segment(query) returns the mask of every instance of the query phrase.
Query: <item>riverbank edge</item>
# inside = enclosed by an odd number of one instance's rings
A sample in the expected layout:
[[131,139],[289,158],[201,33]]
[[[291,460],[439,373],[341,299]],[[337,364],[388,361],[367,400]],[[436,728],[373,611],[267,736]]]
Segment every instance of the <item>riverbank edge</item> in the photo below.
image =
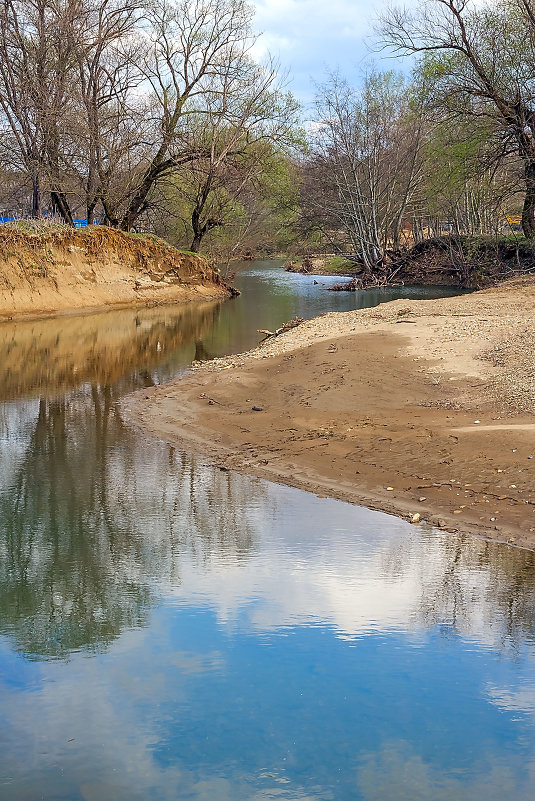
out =
[[384,263],[375,269],[367,269],[361,264],[334,253],[320,256],[309,255],[289,258],[283,266],[286,271],[315,276],[335,276],[346,277],[353,280],[337,285],[335,289],[349,291],[381,287],[408,286],[447,286],[473,290],[491,287],[518,277],[535,273],[535,247],[532,242],[521,237],[511,236],[458,235],[450,234],[425,239],[399,251],[389,251]]
[[196,254],[178,251],[159,238],[149,235],[131,235],[101,226],[94,226],[79,230],[63,226],[39,226],[35,230],[6,226],[0,227],[0,322],[99,312],[105,309],[115,309],[228,298],[237,293],[221,277],[218,270],[209,260]]
[[[495,371],[490,362],[479,360],[480,353],[489,346],[489,330],[508,332],[517,312],[503,317],[499,325],[489,316],[503,307],[496,295],[510,294],[513,307],[526,289],[523,285],[516,294],[504,287],[461,297],[431,301],[394,301],[372,309],[323,315],[247,353],[206,363],[176,381],[129,396],[121,403],[123,418],[142,432],[175,445],[201,454],[217,466],[331,497],[460,534],[474,535],[534,550],[535,538],[532,513],[535,499],[526,500],[532,480],[528,474],[526,487],[519,480],[501,495],[491,490],[518,474],[516,457],[502,457],[506,451],[515,454],[518,448],[509,448],[510,433],[524,428],[530,449],[535,426],[535,415],[509,408],[498,389],[498,397],[485,397],[489,379],[493,382]],[[271,445],[250,433],[263,415],[245,414],[236,389],[242,383],[252,398],[262,397],[266,407],[270,404],[269,388],[285,368],[284,360],[303,357],[322,346],[316,366],[323,366],[326,355],[341,349],[346,339],[353,354],[355,337],[384,337],[387,369],[408,359],[404,367],[409,386],[414,383],[410,361],[419,361],[418,373],[433,389],[415,403],[434,412],[423,429],[406,424],[409,418],[389,419],[369,446],[378,462],[384,458],[383,473],[388,476],[388,451],[378,445],[378,441],[398,436],[403,427],[416,428],[414,440],[400,443],[402,461],[403,449],[415,444],[424,430],[443,439],[433,448],[448,447],[448,439],[459,441],[459,431],[471,430],[478,443],[496,450],[496,463],[504,467],[490,466],[491,480],[481,486],[479,502],[489,504],[486,520],[471,517],[463,522],[465,505],[454,499],[473,482],[433,481],[425,474],[425,448],[421,445],[424,458],[412,468],[415,485],[423,476],[423,486],[439,488],[423,490],[427,497],[419,497],[412,486],[410,493],[397,491],[395,478],[367,487],[365,471],[359,471],[364,477],[352,481],[317,471],[311,463],[292,465],[292,458],[272,465]],[[484,323],[467,353],[466,337],[460,336],[459,346],[444,356],[444,343],[452,344],[452,328],[459,335],[459,318],[472,316],[465,303],[477,304],[478,296],[484,299]],[[436,323],[442,317],[443,338],[434,330],[434,347],[422,347],[421,338],[429,338],[429,319]],[[463,480],[482,467],[471,454],[472,444],[468,444]],[[219,426],[207,417],[230,402],[235,408]],[[500,423],[475,429],[474,408],[483,419],[500,419]],[[433,414],[445,417],[450,418],[442,432],[433,431]],[[247,433],[247,444],[235,442],[238,421]],[[450,489],[451,497],[445,504],[429,496]],[[264,381],[262,393],[254,385],[271,370],[269,381]],[[531,291],[528,312],[531,316],[535,291]],[[460,470],[444,467],[442,477]],[[324,320],[336,321],[322,331]],[[419,343],[414,326],[419,322]],[[380,405],[385,399],[379,395],[375,399]],[[316,445],[326,445],[325,439],[316,441]],[[420,313],[420,321],[409,317]],[[279,451],[282,438],[273,449]]]

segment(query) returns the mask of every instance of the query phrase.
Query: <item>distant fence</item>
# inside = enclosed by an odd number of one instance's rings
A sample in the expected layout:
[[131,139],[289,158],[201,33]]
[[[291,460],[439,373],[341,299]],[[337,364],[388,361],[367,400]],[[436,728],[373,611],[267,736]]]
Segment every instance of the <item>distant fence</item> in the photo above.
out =
[[[28,219],[35,219],[21,216],[14,215],[10,216],[4,215],[0,215],[0,224],[3,224],[16,221]],[[88,226],[88,219],[74,219],[73,221],[75,228],[84,228]],[[61,221],[57,218],[53,218],[43,215],[42,221],[50,221],[52,222]],[[92,224],[97,225],[99,224],[99,220],[94,220]]]

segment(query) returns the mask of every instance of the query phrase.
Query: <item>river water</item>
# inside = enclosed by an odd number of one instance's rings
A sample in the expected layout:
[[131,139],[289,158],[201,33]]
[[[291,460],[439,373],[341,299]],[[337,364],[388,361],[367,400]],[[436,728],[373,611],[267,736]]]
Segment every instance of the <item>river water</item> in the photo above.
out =
[[374,304],[396,295],[391,291],[333,294],[307,276],[285,274],[272,263],[252,263],[237,275],[242,297],[225,303],[152,308],[0,325],[0,800],[5,801],[291,801],[476,801],[533,799],[535,790],[535,554],[409,524],[389,516],[211,467],[205,460],[132,432],[120,420],[117,404],[124,393],[178,376],[193,359],[240,351],[258,342],[257,328],[273,329],[289,318]]

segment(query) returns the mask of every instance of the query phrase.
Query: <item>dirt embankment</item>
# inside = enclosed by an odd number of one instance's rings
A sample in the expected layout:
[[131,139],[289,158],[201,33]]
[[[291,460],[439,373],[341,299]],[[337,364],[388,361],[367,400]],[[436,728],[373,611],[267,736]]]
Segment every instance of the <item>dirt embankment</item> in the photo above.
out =
[[532,331],[535,317],[535,282],[521,281],[469,295],[429,301],[395,301],[373,309],[322,315],[244,355],[205,364],[181,380],[131,396],[125,407],[127,417],[151,434],[212,457],[216,464],[397,514],[412,520],[535,548],[535,344]]
[[37,316],[74,310],[168,302],[227,297],[230,293],[215,268],[205,259],[194,254],[182,253],[156,237],[149,235],[132,235],[97,226],[77,230],[61,226],[33,231],[6,226],[0,226],[0,320],[24,316]]

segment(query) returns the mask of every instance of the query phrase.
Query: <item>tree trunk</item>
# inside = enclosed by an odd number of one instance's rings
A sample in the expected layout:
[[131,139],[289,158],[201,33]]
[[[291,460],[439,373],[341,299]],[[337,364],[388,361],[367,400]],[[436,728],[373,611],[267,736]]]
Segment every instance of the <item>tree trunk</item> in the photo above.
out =
[[87,221],[88,225],[94,224],[93,223],[94,215],[94,211],[97,204],[97,200],[95,199],[88,203],[87,208],[86,215],[87,213]]
[[198,253],[199,251],[202,238],[203,234],[202,232],[199,232],[195,234],[195,235],[190,246],[190,251],[194,253]]
[[192,212],[191,219],[192,228],[194,236],[190,246],[190,250],[195,253],[199,252],[201,241],[206,231],[206,226],[201,225],[200,220],[202,210],[205,204],[205,193],[201,193],[201,197],[198,201]]
[[66,197],[64,193],[60,191],[51,190],[51,198],[53,206],[58,210],[65,224],[69,225],[74,227],[73,217]]
[[154,164],[147,170],[141,184],[132,199],[119,225],[120,230],[127,232],[131,230],[142,211],[146,208],[145,204],[149,193],[153,187],[157,179],[159,172],[158,166]]
[[524,235],[530,239],[535,238],[535,162],[527,162],[525,168],[526,191],[522,213],[522,227]]
[[32,185],[33,183],[32,202],[32,218],[36,219],[40,219],[41,215],[41,198],[40,181],[39,174],[37,173],[33,176]]

